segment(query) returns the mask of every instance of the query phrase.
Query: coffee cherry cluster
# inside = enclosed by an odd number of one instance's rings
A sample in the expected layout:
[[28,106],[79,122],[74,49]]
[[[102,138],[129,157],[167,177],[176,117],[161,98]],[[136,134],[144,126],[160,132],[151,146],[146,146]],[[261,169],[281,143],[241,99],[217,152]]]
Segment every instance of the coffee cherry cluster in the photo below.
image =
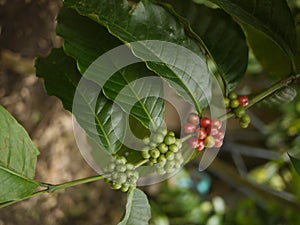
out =
[[234,113],[236,117],[240,119],[240,126],[243,128],[247,128],[251,120],[248,114],[246,113],[245,108],[248,105],[249,101],[248,97],[244,95],[238,96],[235,92],[231,92],[228,94],[228,98],[225,98],[224,101],[225,107],[229,109]]
[[188,117],[187,122],[184,126],[184,132],[187,134],[195,134],[193,137],[189,138],[188,142],[190,147],[195,149],[199,151],[203,150],[205,147],[210,148],[217,148],[221,147],[223,143],[224,133],[221,129],[222,125],[222,123],[220,120],[216,119],[211,120],[210,118],[206,117],[204,117],[200,118],[197,114],[193,113],[191,113]]
[[150,166],[155,165],[156,171],[160,176],[166,173],[171,173],[180,168],[183,162],[182,151],[181,153],[182,144],[181,140],[175,137],[175,133],[171,131],[168,131],[164,128],[159,128],[152,136],[151,138],[144,138],[144,142],[146,145],[141,152],[143,158],[148,160],[148,165]]
[[138,172],[135,169],[134,165],[127,163],[127,161],[125,157],[117,157],[119,158],[114,158],[108,166],[104,169],[105,177],[105,181],[109,182],[111,184],[111,188],[116,190],[120,189],[122,192],[126,192],[131,188],[135,187],[139,176]]

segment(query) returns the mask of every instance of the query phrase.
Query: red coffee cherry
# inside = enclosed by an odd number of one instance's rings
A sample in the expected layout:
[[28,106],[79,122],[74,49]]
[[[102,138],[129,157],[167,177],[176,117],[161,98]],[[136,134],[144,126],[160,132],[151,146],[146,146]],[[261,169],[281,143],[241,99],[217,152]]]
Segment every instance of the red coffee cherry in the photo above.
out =
[[188,117],[188,122],[189,122],[195,125],[198,125],[200,120],[198,115],[195,113],[191,113]]
[[197,128],[198,137],[200,140],[204,140],[206,138],[207,134],[207,132],[205,128],[201,127]]
[[200,139],[198,147],[195,149],[198,151],[202,151],[205,147],[204,142],[205,141],[201,140]]
[[218,130],[218,134],[217,134],[214,136],[218,139],[223,139],[225,135],[224,131],[220,130]]
[[193,137],[189,139],[188,142],[188,143],[190,147],[195,149],[196,148],[199,146],[199,139],[195,137]]
[[187,135],[188,134],[195,132],[196,128],[196,125],[191,123],[186,123],[184,126],[184,131]]
[[211,122],[212,126],[217,127],[215,128],[220,129],[222,126],[222,122],[218,119],[213,119]]
[[200,126],[205,128],[209,126],[210,124],[211,126],[211,119],[207,117],[202,117],[204,118],[201,118],[200,122]]
[[210,125],[207,129],[209,134],[213,136],[217,135],[219,133],[219,129],[216,127],[211,125],[211,127]]
[[240,105],[244,107],[248,105],[249,101],[248,97],[244,95],[238,97],[238,102],[239,100]]
[[215,143],[214,147],[216,148],[220,148],[223,144],[223,140],[221,139],[215,139]]

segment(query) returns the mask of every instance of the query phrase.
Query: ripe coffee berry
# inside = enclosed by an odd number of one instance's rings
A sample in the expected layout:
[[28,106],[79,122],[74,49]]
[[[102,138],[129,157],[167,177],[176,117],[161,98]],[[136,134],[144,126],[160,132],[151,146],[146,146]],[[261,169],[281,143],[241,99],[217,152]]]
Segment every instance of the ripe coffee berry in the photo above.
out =
[[196,149],[197,151],[201,151],[205,148],[204,141],[203,140],[199,140],[199,143],[197,144],[199,144],[197,148]]
[[223,144],[223,140],[221,139],[215,139],[215,143],[214,147],[217,148],[221,147]]
[[184,126],[184,132],[187,134],[194,133],[196,129],[196,125],[192,123],[186,123]]
[[217,135],[219,131],[219,129],[218,128],[211,125],[211,127],[210,125],[207,129],[209,134],[213,136]]
[[192,123],[190,124],[198,125],[200,120],[198,115],[195,113],[191,113],[188,117],[188,122]]
[[195,149],[196,148],[199,146],[199,139],[195,137],[193,137],[189,139],[188,142],[188,143],[190,147]]
[[205,128],[211,125],[211,119],[207,117],[202,117],[204,118],[201,118],[200,122],[200,126]]
[[240,105],[244,107],[248,105],[249,101],[248,97],[244,95],[238,97],[238,102],[239,100]]
[[205,128],[201,127],[197,128],[198,137],[200,140],[204,140],[206,138],[207,134],[207,132]]
[[212,126],[218,128],[216,129],[221,129],[222,125],[222,122],[218,119],[213,119],[211,122],[211,124]]

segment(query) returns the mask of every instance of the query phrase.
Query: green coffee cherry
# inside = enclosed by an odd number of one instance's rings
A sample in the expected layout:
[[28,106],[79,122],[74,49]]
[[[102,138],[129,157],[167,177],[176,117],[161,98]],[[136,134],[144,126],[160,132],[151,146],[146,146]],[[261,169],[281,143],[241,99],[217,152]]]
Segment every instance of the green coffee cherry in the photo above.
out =
[[179,148],[176,143],[174,144],[173,144],[169,146],[169,150],[173,152],[178,152],[179,150]]
[[127,161],[125,157],[117,157],[119,158],[114,158],[111,162],[104,170],[106,171],[110,171],[109,173],[104,175],[106,176],[105,181],[111,183],[111,188],[116,190],[119,189],[124,192],[128,191],[129,188],[135,186],[137,181],[139,177],[139,175],[137,171],[135,171],[135,166],[126,162]]
[[242,128],[247,128],[249,125],[249,123],[245,123],[241,121],[239,122],[241,123],[239,123]]
[[156,148],[153,149],[149,151],[149,152],[152,158],[156,159],[157,158],[160,156],[160,151]]
[[248,123],[248,125],[251,121],[251,119],[248,114],[244,114],[241,118],[241,122],[244,123]]
[[175,143],[176,142],[176,138],[174,136],[170,136],[169,133],[164,139],[164,143],[167,145],[171,145]]
[[232,100],[230,103],[230,107],[233,108],[237,108],[240,104],[238,100],[236,99]]
[[164,136],[166,136],[168,132],[167,129],[161,127],[159,128],[158,128],[156,132],[162,134]]
[[234,109],[234,113],[237,118],[241,118],[244,114],[245,116],[246,111],[245,113],[245,108],[241,106],[238,106],[238,107]]
[[164,138],[164,136],[162,134],[158,133],[157,133],[153,135],[152,141],[155,143],[159,143],[163,142]]
[[238,96],[235,92],[231,92],[228,94],[228,98],[231,100],[234,100],[238,98]]
[[226,108],[229,108],[230,106],[230,99],[228,98],[224,98],[224,104]]
[[144,159],[149,159],[151,157],[148,151],[142,151],[141,154]]
[[164,143],[160,143],[160,145],[158,147],[159,151],[164,154],[165,153],[169,150],[168,146]]

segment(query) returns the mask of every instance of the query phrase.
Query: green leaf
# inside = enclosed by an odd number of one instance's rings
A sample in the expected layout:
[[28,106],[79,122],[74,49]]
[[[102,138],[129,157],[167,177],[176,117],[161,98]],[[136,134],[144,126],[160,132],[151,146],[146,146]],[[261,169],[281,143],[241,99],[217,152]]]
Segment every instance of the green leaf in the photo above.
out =
[[291,161],[293,165],[299,176],[300,176],[300,159],[298,158],[296,158],[292,156],[289,154],[288,154]]
[[0,105],[0,185],[0,203],[1,203],[22,198],[31,194],[39,186],[39,182],[33,180],[35,169],[37,156],[39,152],[32,142],[29,136],[23,127]]
[[267,36],[263,33],[259,31],[248,25],[244,24],[243,28],[247,36],[247,39],[249,43],[254,55],[261,65],[266,72],[275,77],[282,77],[286,76],[292,72],[291,65],[289,59],[285,53]]
[[[125,114],[119,107],[113,106],[113,102],[107,100],[101,92],[99,93],[100,87],[92,82],[84,79],[78,71],[74,60],[70,57],[66,56],[62,49],[53,49],[50,55],[46,58],[38,58],[36,62],[36,72],[38,77],[44,78],[44,83],[46,90],[49,95],[54,95],[61,99],[65,109],[71,111],[75,116],[80,125],[94,141],[110,153],[115,153],[121,148],[122,144],[121,142],[124,137],[126,126]],[[78,100],[74,103],[76,109],[81,109],[81,111],[77,110],[72,112],[74,96]],[[76,89],[80,83],[80,89]],[[88,120],[92,117],[92,121]]]
[[122,220],[118,225],[148,225],[148,221],[150,220],[151,216],[151,212],[149,203],[147,197],[144,192],[138,189],[134,189],[130,191],[129,191],[127,196],[127,200],[126,211],[124,218]]
[[241,28],[230,16],[220,9],[212,9],[202,5],[196,4],[191,0],[187,1],[173,0],[168,0],[165,2],[172,4],[175,10],[182,16],[187,20],[191,29],[200,39],[211,58],[215,63],[219,72],[226,84],[228,90],[234,89],[243,77],[247,68],[248,60],[248,49],[245,36]]
[[[103,25],[108,29],[110,33],[125,43],[140,41],[145,41],[134,44],[130,44],[130,46],[136,56],[144,60],[149,68],[162,77],[168,80],[169,84],[176,89],[181,96],[194,105],[198,112],[201,113],[202,109],[207,103],[207,99],[205,95],[210,95],[210,78],[204,56],[198,44],[191,38],[189,38],[185,32],[183,25],[178,22],[176,18],[160,6],[145,0],[135,3],[127,1],[111,0],[98,1],[96,0],[84,0],[80,1],[72,0],[64,0],[65,6],[73,8],[80,14],[86,16]],[[198,55],[193,60],[187,58],[185,54],[174,45],[170,49],[170,44],[166,42],[170,42],[187,48]],[[160,63],[151,62],[147,60],[150,56]],[[146,41],[147,40],[160,40],[160,42]],[[176,65],[170,66],[176,61]],[[193,74],[190,77],[189,72]]]
[[209,0],[218,5],[230,14],[234,16],[239,18],[243,22],[248,24],[259,30],[267,35],[277,43],[282,50],[287,54],[291,62],[294,64],[294,56],[296,53],[297,46],[296,37],[295,26],[294,21],[289,8],[285,0]]
[[[146,68],[145,63],[136,63],[119,70],[108,79],[102,74],[96,73],[98,84],[103,87],[103,92],[106,97],[116,102],[128,113],[130,113],[142,122],[144,126],[150,128],[150,125],[156,126],[160,126],[164,116],[164,102],[162,98],[145,96],[145,93],[149,94],[155,91],[155,95],[163,97],[163,85],[162,80],[156,79],[146,79],[157,75]],[[89,66],[100,56],[122,44],[118,39],[108,33],[107,29],[87,18],[79,15],[76,11],[66,8],[62,8],[59,15],[58,20],[57,33],[64,38],[64,49],[67,54],[77,60],[79,69],[83,75]],[[145,78],[137,82],[133,82],[140,78]],[[154,123],[153,118],[156,119]]]

